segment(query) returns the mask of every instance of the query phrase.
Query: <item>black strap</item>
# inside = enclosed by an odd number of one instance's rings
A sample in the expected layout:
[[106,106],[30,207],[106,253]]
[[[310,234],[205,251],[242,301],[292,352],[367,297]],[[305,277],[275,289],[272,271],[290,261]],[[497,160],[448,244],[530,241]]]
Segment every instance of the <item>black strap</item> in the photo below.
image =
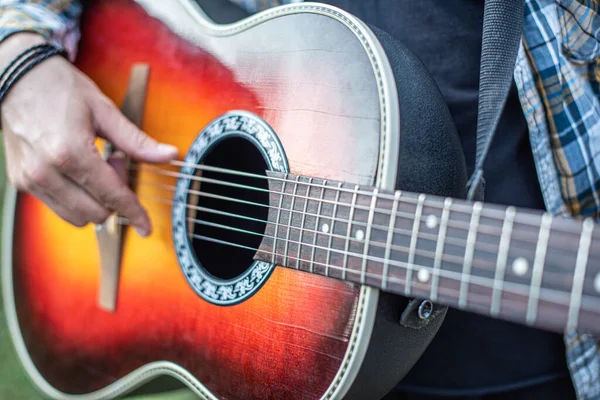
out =
[[468,182],[468,199],[472,200],[476,199],[483,200],[484,181],[483,174],[483,165],[488,152],[509,92],[512,83],[517,54],[523,30],[524,0],[485,0],[482,42],[478,107],[477,140],[476,158],[474,172]]

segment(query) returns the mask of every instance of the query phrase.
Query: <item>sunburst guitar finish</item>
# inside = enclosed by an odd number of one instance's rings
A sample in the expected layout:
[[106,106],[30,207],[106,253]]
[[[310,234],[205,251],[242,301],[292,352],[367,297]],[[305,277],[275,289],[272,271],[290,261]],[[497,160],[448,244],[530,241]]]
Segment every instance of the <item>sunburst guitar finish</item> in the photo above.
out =
[[[94,226],[77,229],[62,221],[36,198],[10,190],[7,196],[4,259],[4,291],[11,332],[20,357],[32,379],[45,395],[55,398],[114,398],[161,374],[174,375],[202,398],[245,399],[290,399],[341,398],[351,385],[365,356],[376,312],[377,290],[276,266],[257,292],[236,304],[220,305],[205,300],[190,285],[181,268],[174,246],[171,204],[176,178],[140,168],[133,188],[148,211],[155,230],[145,240],[125,226],[118,296],[114,312],[99,307],[100,257]],[[281,143],[291,173],[392,188],[397,164],[398,133],[397,98],[388,62],[373,35],[360,21],[337,9],[310,3],[279,7],[231,25],[212,25],[193,1],[147,1],[113,0],[91,3],[82,19],[82,38],[76,63],[117,105],[122,103],[133,66],[146,63],[150,69],[142,129],[157,140],[177,145],[183,158],[206,125],[235,109],[263,118]]]

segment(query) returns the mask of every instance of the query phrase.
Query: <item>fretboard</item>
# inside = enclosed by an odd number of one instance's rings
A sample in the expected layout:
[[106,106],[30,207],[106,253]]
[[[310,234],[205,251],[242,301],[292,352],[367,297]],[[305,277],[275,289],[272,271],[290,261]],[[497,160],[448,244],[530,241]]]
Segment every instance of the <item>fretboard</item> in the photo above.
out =
[[600,334],[600,254],[598,230],[590,220],[585,222],[555,218],[546,213],[403,192],[385,192],[369,187],[363,187],[294,175],[269,172],[270,207],[265,236],[255,258],[294,269],[379,288],[384,291],[419,298],[427,298],[439,303],[466,310],[559,332],[574,329]]

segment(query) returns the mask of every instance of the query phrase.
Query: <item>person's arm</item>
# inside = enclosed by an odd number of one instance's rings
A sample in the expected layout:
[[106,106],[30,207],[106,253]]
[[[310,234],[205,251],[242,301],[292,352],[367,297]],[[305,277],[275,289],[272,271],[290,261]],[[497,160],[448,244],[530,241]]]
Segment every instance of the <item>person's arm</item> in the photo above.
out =
[[[99,90],[95,83],[63,57],[54,56],[37,65],[16,82],[0,106],[8,176],[12,185],[37,197],[61,217],[76,226],[102,222],[114,211],[128,219],[140,234],[146,236],[151,230],[150,219],[133,192],[123,183],[114,167],[118,167],[119,159],[104,161],[94,144],[96,137],[103,137],[131,157],[143,162],[164,163],[177,157],[176,147],[157,143],[124,117],[110,99]],[[49,42],[66,50],[70,58],[74,58],[79,36],[77,23],[81,10],[77,0],[0,0],[0,71],[4,70],[17,55],[34,45]]]

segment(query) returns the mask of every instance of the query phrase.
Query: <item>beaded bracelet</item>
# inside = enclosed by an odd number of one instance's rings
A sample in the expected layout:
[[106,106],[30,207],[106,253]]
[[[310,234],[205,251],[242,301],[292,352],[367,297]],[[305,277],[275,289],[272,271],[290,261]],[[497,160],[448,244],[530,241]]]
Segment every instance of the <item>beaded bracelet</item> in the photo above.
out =
[[50,44],[39,44],[25,50],[12,60],[10,64],[4,69],[0,75],[0,102],[1,104],[9,91],[13,86],[15,82],[37,65],[47,59],[57,54],[64,56],[64,52]]

